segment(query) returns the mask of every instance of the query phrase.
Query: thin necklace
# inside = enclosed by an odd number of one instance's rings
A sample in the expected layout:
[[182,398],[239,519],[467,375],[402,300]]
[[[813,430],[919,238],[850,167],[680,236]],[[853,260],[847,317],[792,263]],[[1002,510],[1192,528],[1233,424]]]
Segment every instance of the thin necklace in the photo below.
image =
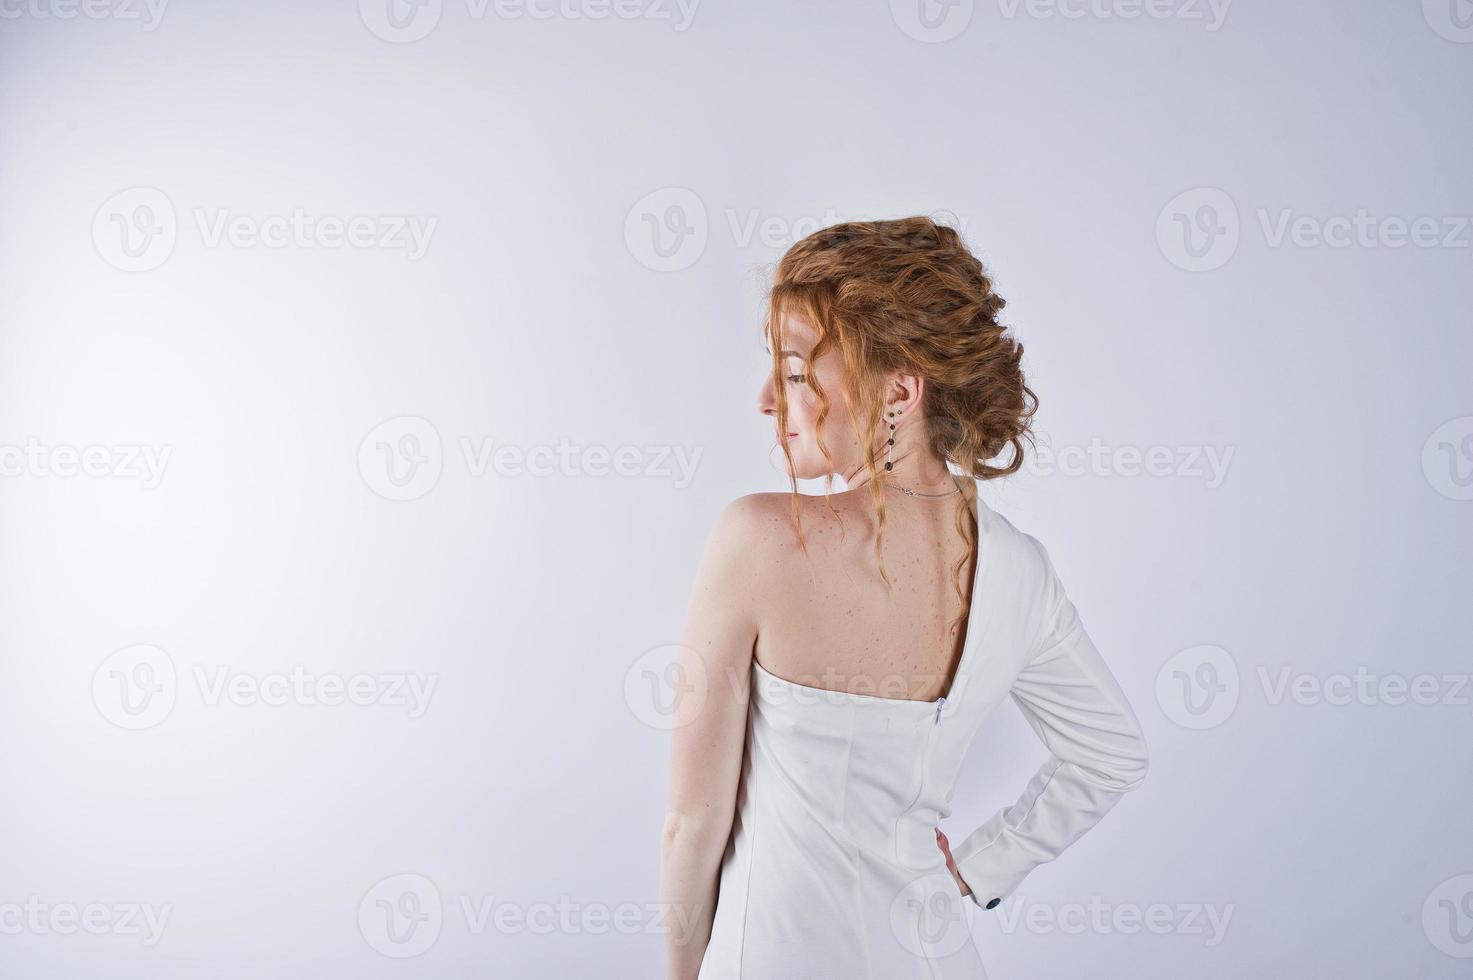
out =
[[908,495],[913,497],[942,498],[963,492],[960,484],[952,491],[937,494],[933,493],[923,493],[900,485],[892,482],[886,481],[886,486],[892,486]]

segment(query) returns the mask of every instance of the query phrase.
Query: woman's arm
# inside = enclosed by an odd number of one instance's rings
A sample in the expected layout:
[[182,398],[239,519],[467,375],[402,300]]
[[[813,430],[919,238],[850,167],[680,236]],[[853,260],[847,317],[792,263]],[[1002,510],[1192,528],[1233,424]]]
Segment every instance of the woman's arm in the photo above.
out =
[[1139,722],[1119,685],[1089,637],[1042,544],[1025,533],[1024,538],[1037,550],[1042,569],[1041,619],[1028,656],[1010,692],[1030,726],[1051,752],[1017,801],[995,814],[951,852],[958,872],[978,905],[989,909],[1009,895],[1035,866],[1052,860],[1097,823],[1129,791],[1141,785],[1148,768],[1147,748]]
[[696,977],[710,936],[721,862],[731,830],[745,742],[751,662],[756,636],[755,601],[760,594],[760,561],[754,558],[758,514],[753,494],[730,503],[715,521],[697,572],[677,658],[668,799],[661,849],[661,892],[670,929],[666,941],[669,980],[691,980]]

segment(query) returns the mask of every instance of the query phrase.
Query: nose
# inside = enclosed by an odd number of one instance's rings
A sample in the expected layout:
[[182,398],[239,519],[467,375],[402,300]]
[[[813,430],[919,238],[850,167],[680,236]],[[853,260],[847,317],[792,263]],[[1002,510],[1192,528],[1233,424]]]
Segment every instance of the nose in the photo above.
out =
[[757,408],[760,413],[772,417],[776,416],[776,403],[773,383],[769,372],[764,377],[759,392],[757,402]]

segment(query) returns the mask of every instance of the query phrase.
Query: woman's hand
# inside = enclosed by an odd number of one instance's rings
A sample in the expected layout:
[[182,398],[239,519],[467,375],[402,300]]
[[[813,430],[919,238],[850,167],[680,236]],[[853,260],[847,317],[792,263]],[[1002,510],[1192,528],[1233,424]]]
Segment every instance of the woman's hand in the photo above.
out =
[[971,895],[971,889],[960,875],[956,867],[955,861],[949,849],[949,842],[945,834],[937,826],[936,831],[938,846],[945,856],[947,867],[957,884],[962,896]]

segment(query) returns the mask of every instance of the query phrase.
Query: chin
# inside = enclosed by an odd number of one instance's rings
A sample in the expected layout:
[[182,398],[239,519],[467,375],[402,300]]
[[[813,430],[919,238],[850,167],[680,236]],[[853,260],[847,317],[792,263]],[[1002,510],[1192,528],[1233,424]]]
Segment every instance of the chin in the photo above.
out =
[[793,457],[793,463],[792,470],[794,478],[798,480],[815,480],[824,478],[830,471],[830,467],[826,465],[822,459],[813,460],[806,458],[805,454],[794,452]]

